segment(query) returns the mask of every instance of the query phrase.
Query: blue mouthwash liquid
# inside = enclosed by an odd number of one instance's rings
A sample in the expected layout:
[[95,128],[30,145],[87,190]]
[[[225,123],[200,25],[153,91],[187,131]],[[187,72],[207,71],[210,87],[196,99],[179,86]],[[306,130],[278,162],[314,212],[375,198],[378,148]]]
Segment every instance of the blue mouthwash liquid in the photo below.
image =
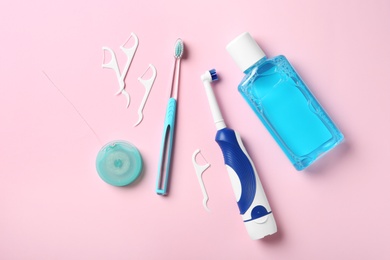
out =
[[268,59],[254,40],[248,33],[244,33],[230,43],[227,48],[237,63],[246,75],[238,87],[239,91],[277,142],[297,170],[303,170],[316,160],[343,140],[343,135],[335,125],[285,57],[279,56]]

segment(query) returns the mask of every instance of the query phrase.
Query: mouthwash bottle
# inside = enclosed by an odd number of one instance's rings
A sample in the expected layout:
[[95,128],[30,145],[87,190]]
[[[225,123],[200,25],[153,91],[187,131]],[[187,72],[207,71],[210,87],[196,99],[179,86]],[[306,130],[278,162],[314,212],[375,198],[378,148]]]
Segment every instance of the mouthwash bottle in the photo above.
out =
[[282,55],[272,58],[268,58],[249,33],[243,33],[228,44],[226,48],[234,60],[245,75],[238,87],[239,91],[250,106],[282,149],[297,170],[303,170],[320,157],[340,143],[344,139],[343,135],[330,118],[286,58]]

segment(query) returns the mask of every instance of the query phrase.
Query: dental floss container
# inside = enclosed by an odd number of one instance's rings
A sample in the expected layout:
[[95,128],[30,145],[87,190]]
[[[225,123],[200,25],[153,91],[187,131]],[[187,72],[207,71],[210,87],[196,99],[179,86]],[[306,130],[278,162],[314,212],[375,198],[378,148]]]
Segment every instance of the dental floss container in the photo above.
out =
[[142,171],[143,167],[143,163],[141,155],[137,148],[129,142],[119,140],[108,143],[101,148],[97,156],[96,161],[96,168],[99,175],[105,182],[114,186],[125,186],[130,184],[134,182],[140,175]]

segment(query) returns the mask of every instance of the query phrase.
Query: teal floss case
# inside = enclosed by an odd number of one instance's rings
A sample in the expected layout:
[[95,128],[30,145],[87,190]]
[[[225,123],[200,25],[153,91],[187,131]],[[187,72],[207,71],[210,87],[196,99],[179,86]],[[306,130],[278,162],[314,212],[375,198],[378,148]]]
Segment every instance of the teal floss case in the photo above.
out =
[[96,168],[99,175],[105,182],[114,186],[125,186],[132,183],[139,177],[142,172],[143,168],[143,161],[140,153],[136,147],[130,143],[124,141],[116,140],[118,141],[113,141],[103,146],[99,152],[96,159]]
[[305,169],[320,157],[340,143],[344,139],[343,135],[313,95],[286,58],[282,55],[272,58],[267,57],[249,33],[244,33],[232,41],[226,48],[241,69],[245,74],[244,78],[238,86],[238,90],[279,145],[297,170]]

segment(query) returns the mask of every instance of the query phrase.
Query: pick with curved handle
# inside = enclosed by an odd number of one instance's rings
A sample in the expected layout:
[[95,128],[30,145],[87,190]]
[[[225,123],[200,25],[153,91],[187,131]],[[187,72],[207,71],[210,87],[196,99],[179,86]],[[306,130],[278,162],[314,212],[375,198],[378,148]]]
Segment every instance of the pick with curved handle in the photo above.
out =
[[[145,93],[142,101],[138,110],[138,114],[139,118],[137,122],[134,126],[136,126],[142,121],[143,117],[143,109],[147,100],[149,94],[154,83],[157,73],[156,69],[153,64],[149,64],[149,66],[147,70],[145,71],[143,75],[138,78],[138,80],[145,88]],[[152,76],[148,79],[146,79],[146,80],[142,78],[149,69],[153,70],[152,71]]]
[[[123,85],[120,85],[120,89],[117,91],[116,95],[120,94],[124,89],[125,88],[125,84],[124,81],[128,72],[130,66],[133,59],[139,43],[139,40],[136,34],[132,32],[130,36],[122,46],[120,46],[120,49],[124,52],[127,57],[127,60],[125,65],[122,71],[121,76],[121,80],[123,83]],[[126,43],[132,38],[134,38],[134,43],[132,47],[128,48],[123,47],[127,44]]]
[[[114,70],[115,73],[118,81],[121,92],[125,97],[127,101],[126,107],[129,107],[130,103],[130,97],[129,93],[125,90],[125,86],[124,79],[121,77],[124,75],[121,75],[117,61],[114,51],[110,48],[106,47],[103,47],[103,58],[102,67],[104,68],[108,68]],[[109,62],[105,63],[105,52],[108,51],[111,55],[111,59]]]
[[166,195],[168,191],[168,183],[170,175],[171,158],[173,143],[175,126],[176,108],[177,102],[174,98],[170,98],[168,102],[164,124],[164,129],[162,139],[160,154],[159,166],[158,170],[159,170],[157,178],[156,189],[157,194],[162,195]]
[[208,163],[204,165],[199,165],[196,161],[196,157],[199,153],[200,155],[200,149],[196,149],[198,150],[195,150],[192,156],[192,159],[193,165],[195,169],[198,180],[199,183],[202,191],[203,197],[203,204],[204,208],[208,211],[210,211],[208,207],[207,206],[208,198],[209,200],[208,196],[202,177],[203,172],[210,167],[210,164]]
[[[121,80],[121,75],[117,61],[116,55],[112,49],[108,47],[102,47],[103,51],[103,58],[102,67],[104,68],[108,68],[114,70],[115,73],[119,84],[120,88],[124,87],[124,83],[122,79]],[[105,53],[106,51],[110,53],[111,57],[110,61],[106,63],[105,62]]]

